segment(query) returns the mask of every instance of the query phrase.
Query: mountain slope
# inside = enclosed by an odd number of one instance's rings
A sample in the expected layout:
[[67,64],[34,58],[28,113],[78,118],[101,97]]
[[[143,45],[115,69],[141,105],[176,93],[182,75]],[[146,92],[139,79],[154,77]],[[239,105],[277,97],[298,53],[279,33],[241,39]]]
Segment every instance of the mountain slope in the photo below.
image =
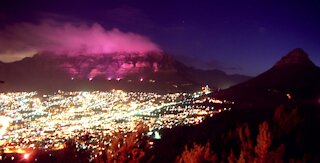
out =
[[315,101],[320,94],[320,68],[315,65],[309,58],[308,56],[302,49],[298,48],[293,50],[276,63],[272,68],[254,78],[253,78],[248,81],[232,87],[228,89],[222,91],[215,95],[216,97],[230,99],[242,104],[246,103],[245,107],[252,103],[266,105],[279,102],[285,100],[289,98],[302,99],[312,99],[314,103]]
[[121,89],[131,91],[145,91],[168,92],[182,92],[198,90],[199,86],[205,84],[212,86],[220,87],[219,83],[229,83],[234,84],[248,78],[246,77],[240,78],[226,75],[223,71],[203,71],[190,68],[176,61],[170,56],[166,54],[162,54],[118,53],[114,54],[86,55],[71,56],[65,55],[55,55],[48,53],[42,53],[30,58],[26,58],[20,61],[11,63],[0,63],[0,74],[1,80],[6,80],[5,84],[0,86],[1,91],[55,91],[59,89],[64,90],[98,90]]
[[[220,70],[215,69],[209,70],[204,70],[196,69],[192,67],[185,67],[183,68],[178,68],[180,73],[181,73],[190,78],[190,80],[193,80],[198,83],[202,85],[207,85],[213,86],[220,89],[225,89],[242,82],[249,80],[251,77],[243,75],[233,74],[234,75],[229,75],[224,72]],[[176,67],[180,67],[182,66],[178,66]]]

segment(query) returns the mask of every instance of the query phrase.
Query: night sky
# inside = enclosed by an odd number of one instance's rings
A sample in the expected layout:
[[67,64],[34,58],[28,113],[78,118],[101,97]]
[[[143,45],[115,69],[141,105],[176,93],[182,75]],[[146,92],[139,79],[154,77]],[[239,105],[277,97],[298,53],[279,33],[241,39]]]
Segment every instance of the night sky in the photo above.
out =
[[[256,75],[270,68],[274,63],[291,50],[298,47],[303,48],[317,65],[320,65],[320,1],[314,0],[289,1],[273,0],[258,1],[254,0],[231,1],[225,0],[218,1],[214,0],[201,1],[158,1],[154,0],[134,1],[113,1],[103,0],[99,1],[83,0],[70,0],[49,2],[42,0],[19,1],[15,0],[0,0],[0,45],[0,60],[8,60],[8,58],[17,58],[30,55],[41,50],[48,50],[57,49],[62,51],[66,48],[75,47],[69,41],[78,40],[80,36],[90,39],[100,36],[91,37],[93,32],[110,37],[112,42],[101,38],[102,42],[94,44],[84,43],[86,47],[93,47],[90,52],[101,49],[102,44],[108,44],[108,48],[127,50],[161,50],[173,55],[179,60],[189,65],[205,69],[219,69],[231,74],[236,73],[251,75]],[[136,41],[135,47],[119,47],[111,43],[114,42],[126,45]],[[59,27],[69,25],[68,31],[63,28],[66,36]],[[63,45],[58,43],[57,39],[61,40]],[[43,36],[45,32],[49,37]],[[62,45],[63,49],[59,49]]]

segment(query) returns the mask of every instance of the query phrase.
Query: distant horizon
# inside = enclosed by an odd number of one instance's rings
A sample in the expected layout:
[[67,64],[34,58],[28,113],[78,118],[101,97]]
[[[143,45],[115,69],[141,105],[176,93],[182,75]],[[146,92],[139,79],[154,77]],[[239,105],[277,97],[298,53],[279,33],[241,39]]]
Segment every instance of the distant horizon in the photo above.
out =
[[[191,65],[187,63],[182,61],[173,54],[171,54],[164,52],[158,52],[160,53],[164,53],[169,55],[173,57],[174,57],[174,59],[186,65],[186,66],[195,68],[201,70],[218,70],[223,72],[227,74],[228,75],[244,75],[249,77],[253,77],[257,76],[262,73],[273,67],[281,58],[285,56],[290,52],[295,49],[299,49],[297,48],[293,48],[293,49],[287,52],[287,53],[280,57],[272,64],[268,66],[270,67],[266,69],[261,72],[260,72],[256,74],[252,74],[236,73],[229,73],[229,72],[222,69],[216,68],[205,68],[194,65],[191,64]],[[30,58],[34,57],[36,55],[44,53],[45,52],[40,52],[29,56],[25,57],[24,58],[13,61],[5,61],[5,58],[3,61],[3,58],[0,54],[0,62],[5,63],[10,63],[17,62],[29,57]],[[312,61],[318,68],[320,64],[317,64],[310,56],[305,50],[306,49],[300,48],[301,49],[305,51],[311,61]],[[126,53],[124,52],[113,52],[116,53]],[[67,54],[60,54],[63,55],[69,55]],[[86,55],[82,55],[80,56],[84,56]],[[128,53],[130,53],[129,51]],[[134,53],[133,51],[132,53]],[[110,54],[112,54],[111,52]]]

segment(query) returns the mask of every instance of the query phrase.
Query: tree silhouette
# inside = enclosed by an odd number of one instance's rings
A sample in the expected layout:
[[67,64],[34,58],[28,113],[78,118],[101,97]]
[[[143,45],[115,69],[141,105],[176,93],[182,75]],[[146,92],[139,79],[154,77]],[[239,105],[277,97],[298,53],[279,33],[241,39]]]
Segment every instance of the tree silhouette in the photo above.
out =
[[240,126],[237,128],[237,132],[241,143],[241,148],[240,155],[238,161],[239,163],[252,162],[253,160],[253,143],[250,136],[251,136],[251,133],[248,124],[243,125],[245,126]]
[[278,148],[270,152],[269,151],[268,157],[268,161],[271,162],[278,163],[282,163],[284,162],[283,157],[285,150],[285,145],[283,144],[281,144]]
[[117,133],[116,135],[111,141],[108,148],[107,147],[106,153],[108,162],[140,162],[144,159],[148,160],[146,157],[146,153],[150,148],[150,144],[151,140],[147,137],[145,133],[149,130],[148,129],[147,127],[141,123],[136,127],[136,131],[131,133]]
[[232,149],[231,148],[230,153],[228,157],[228,162],[231,163],[236,163],[237,159]]
[[182,155],[177,157],[176,162],[183,163],[194,163],[211,162],[218,162],[217,155],[212,153],[211,154],[210,143],[208,143],[204,146],[199,145],[194,143],[193,148],[189,150],[187,146],[185,146],[185,150],[183,151]]
[[259,125],[259,132],[257,138],[257,144],[255,148],[255,151],[258,157],[255,160],[255,162],[259,163],[263,163],[266,162],[268,151],[271,145],[271,134],[269,128],[269,126],[267,122],[263,122],[263,123]]
[[273,132],[275,137],[278,138],[284,135],[287,135],[291,133],[303,120],[299,115],[298,110],[297,108],[290,110],[291,109],[287,109],[287,112],[284,106],[285,105],[280,105],[275,111],[273,119],[274,125],[274,132]]

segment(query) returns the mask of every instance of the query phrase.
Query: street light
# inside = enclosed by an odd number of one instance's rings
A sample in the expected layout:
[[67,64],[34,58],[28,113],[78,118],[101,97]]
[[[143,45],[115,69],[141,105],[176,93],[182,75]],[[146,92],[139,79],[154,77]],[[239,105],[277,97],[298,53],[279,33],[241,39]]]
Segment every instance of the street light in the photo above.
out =
[[30,156],[30,154],[24,154],[23,157],[24,159],[28,159]]

